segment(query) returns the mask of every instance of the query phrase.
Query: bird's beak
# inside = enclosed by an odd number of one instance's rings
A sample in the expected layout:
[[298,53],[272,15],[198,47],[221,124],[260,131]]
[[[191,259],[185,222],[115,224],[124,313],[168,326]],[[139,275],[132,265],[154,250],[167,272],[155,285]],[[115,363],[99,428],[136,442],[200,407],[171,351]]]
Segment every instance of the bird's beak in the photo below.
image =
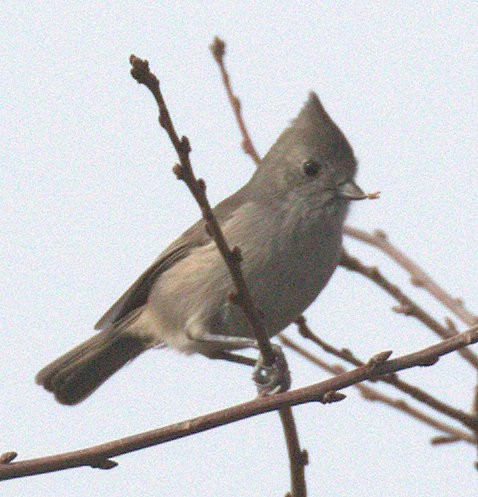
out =
[[347,182],[343,183],[338,186],[338,196],[345,199],[350,200],[360,200],[368,198],[368,197],[356,183],[352,180],[348,180]]

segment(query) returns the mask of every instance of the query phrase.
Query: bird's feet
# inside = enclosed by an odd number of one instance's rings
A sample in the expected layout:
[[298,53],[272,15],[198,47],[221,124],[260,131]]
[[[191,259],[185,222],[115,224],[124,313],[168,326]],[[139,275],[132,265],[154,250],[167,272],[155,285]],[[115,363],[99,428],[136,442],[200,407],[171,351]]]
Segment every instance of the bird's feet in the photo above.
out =
[[273,343],[272,345],[275,355],[275,362],[270,366],[266,366],[261,355],[259,357],[252,376],[258,390],[259,397],[261,397],[287,391],[291,385],[291,377],[286,359],[281,347]]

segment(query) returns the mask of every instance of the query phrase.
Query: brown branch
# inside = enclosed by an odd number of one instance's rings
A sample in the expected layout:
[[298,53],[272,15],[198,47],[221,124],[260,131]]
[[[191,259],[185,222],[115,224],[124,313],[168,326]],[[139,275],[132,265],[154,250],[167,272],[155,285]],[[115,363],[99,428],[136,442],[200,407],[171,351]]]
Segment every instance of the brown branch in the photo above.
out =
[[478,317],[470,312],[464,305],[463,301],[458,298],[454,298],[439,285],[416,263],[407,256],[390,242],[386,234],[380,230],[376,230],[371,234],[351,226],[347,226],[344,230],[345,234],[353,238],[373,246],[381,250],[395,261],[411,275],[411,282],[416,286],[424,288],[440,302],[450,310],[465,323],[470,326],[478,322]]
[[[381,362],[376,359],[360,367],[313,385],[270,396],[258,398],[242,404],[169,426],[84,449],[62,454],[0,465],[0,480],[3,480],[61,470],[80,466],[109,467],[114,463],[110,458],[191,435],[264,413],[273,411],[285,406],[290,406],[313,402],[323,402],[329,400],[340,400],[332,393],[360,382],[376,378],[416,366],[428,366],[436,363],[439,357],[478,342],[478,324],[460,334],[414,353]],[[478,419],[473,415],[468,422],[462,422],[474,431],[478,426]],[[373,357],[384,357],[383,353]]]
[[270,366],[274,363],[275,355],[264,327],[259,310],[255,307],[241,271],[241,253],[240,248],[236,246],[231,250],[213,213],[205,192],[206,188],[204,180],[195,178],[189,156],[191,149],[186,135],[179,139],[160,89],[159,81],[155,75],[150,71],[148,62],[131,54],[130,61],[132,66],[131,73],[134,79],[143,84],[151,91],[158,105],[160,125],[165,129],[177,153],[180,163],[173,168],[177,177],[185,182],[200,207],[207,232],[214,240],[230,272],[237,293],[231,296],[234,302],[241,307],[253,329],[256,339],[266,366]]
[[436,436],[431,439],[430,443],[433,445],[441,445],[454,443],[458,441],[461,441],[459,437],[451,435],[452,436],[448,436],[444,435],[446,436]]
[[[469,433],[442,422],[428,415],[416,408],[410,405],[405,401],[401,399],[396,399],[382,393],[378,390],[367,385],[360,383],[354,385],[360,392],[363,398],[372,402],[380,402],[400,411],[405,413],[442,432],[448,434],[448,439],[453,436],[456,441],[464,441],[472,444],[476,444],[476,438]],[[322,369],[335,375],[339,375],[347,371],[341,365],[332,365],[316,356],[297,344],[289,338],[281,334],[280,339],[283,344],[295,351]]]
[[[427,405],[439,412],[460,422],[466,426],[470,427],[476,423],[476,415],[471,415],[448,404],[440,400],[421,389],[411,384],[400,379],[397,374],[376,378],[376,380],[392,385],[399,390],[409,395],[416,400]],[[307,325],[305,319],[302,317],[296,321],[298,325],[300,334],[306,338],[309,339],[319,346],[326,352],[342,359],[358,367],[366,366],[366,363],[357,358],[349,349],[338,349],[327,343],[311,331]]]
[[[130,60],[133,67],[131,74],[139,83],[144,84],[152,93],[157,103],[159,110],[159,122],[168,134],[181,162],[175,166],[174,171],[177,177],[185,182],[201,209],[207,232],[215,241],[221,254],[227,265],[237,292],[231,299],[241,307],[253,329],[255,337],[266,366],[270,366],[274,363],[275,355],[268,336],[263,326],[260,314],[254,305],[241,271],[241,255],[240,248],[236,246],[231,250],[213,213],[205,192],[205,182],[201,179],[196,179],[190,161],[189,154],[191,149],[188,140],[185,136],[179,140],[163,97],[160,90],[158,78],[149,70],[148,62],[131,55]],[[297,454],[300,450],[297,432],[291,408],[285,405],[279,409],[289,451],[291,472],[291,491],[293,497],[305,497],[306,493],[305,487],[304,466]],[[228,80],[228,93],[231,99],[239,123],[242,122],[239,100],[234,97]],[[254,160],[259,159],[250,141],[245,138],[243,144],[244,149]],[[224,66],[220,64],[223,74],[227,75]],[[220,58],[222,62],[223,51]]]
[[253,144],[242,116],[241,104],[240,100],[233,92],[229,75],[225,67],[224,57],[226,44],[223,40],[218,37],[215,37],[213,42],[210,46],[210,49],[217,64],[220,70],[224,86],[242,136],[242,148],[246,154],[248,154],[257,166],[261,161],[261,160]]
[[478,384],[476,385],[475,386],[474,397],[472,407],[472,412],[475,412],[473,413],[478,414]]
[[11,462],[16,458],[18,454],[14,451],[8,451],[10,452],[6,452],[0,455],[0,469],[2,464],[8,464]]
[[213,355],[208,358],[213,359],[217,359],[233,363],[245,365],[254,367],[258,363],[255,359],[237,354],[227,351],[223,350],[223,351],[219,350]]
[[[288,450],[291,480],[291,497],[305,497],[306,493],[305,474],[304,467],[306,463],[305,450],[301,450],[296,425],[291,407],[282,407],[279,412]],[[218,37],[215,37],[210,47],[211,52],[220,70],[224,86],[235,117],[242,136],[242,148],[246,154],[250,156],[257,166],[261,160],[253,144],[242,116],[241,104],[240,100],[233,92],[229,75],[225,65],[224,59],[226,43]]]
[[[104,469],[116,463],[111,458],[202,432],[271,411],[302,403],[296,395],[296,391],[292,391],[284,398],[282,394],[264,397],[260,397],[248,402],[202,416],[157,429],[83,449],[61,454],[11,463],[16,453],[9,452],[0,457],[0,480],[4,480],[85,466]],[[329,392],[330,388],[317,389],[317,394],[311,394],[305,402],[321,400],[323,396]],[[295,467],[305,466],[305,454],[301,462],[299,456],[295,461]]]
[[[425,289],[466,324],[471,325],[478,322],[478,317],[470,312],[465,306],[462,299],[454,298],[439,285],[417,264],[396,247],[390,243],[386,234],[382,230],[377,230],[371,234],[348,225],[343,231],[349,236],[378,248],[395,261],[410,274],[412,284]],[[423,322],[422,318],[427,316],[415,303],[407,302],[405,297],[400,291],[395,297],[402,305],[397,309],[408,315],[414,315]],[[457,329],[451,319],[446,319],[448,328],[442,326],[434,320],[430,322],[434,331],[441,336],[451,336],[457,333]],[[477,369],[478,357],[471,351],[466,349],[459,352],[465,359]],[[356,271],[356,264],[344,253],[343,266]],[[478,383],[475,387],[472,411],[476,416],[478,409]],[[371,274],[370,268],[362,267],[359,272],[368,277],[367,273]],[[478,443],[478,428],[475,432],[475,437]],[[441,438],[438,443],[445,443]],[[361,269],[368,270],[364,273]]]
[[[398,312],[404,313],[408,316],[413,316],[443,339],[446,339],[456,335],[456,331],[442,325],[411,299],[402,292],[399,288],[384,277],[377,267],[364,265],[358,258],[349,255],[344,250],[343,252],[340,265],[349,270],[359,273],[374,282],[399,302],[400,306],[394,309]],[[475,368],[478,369],[478,357],[475,353],[468,349],[458,351],[460,355]]]
[[301,450],[297,429],[291,406],[284,406],[279,409],[279,413],[285,437],[288,452],[291,480],[291,488],[290,497],[306,497],[305,467],[308,463],[308,455],[307,450]]
[[[478,383],[476,383],[474,389],[474,393],[472,407],[472,412],[477,418],[478,416]],[[478,448],[478,427],[476,427],[474,433],[475,431],[475,435],[477,443],[477,450]],[[478,470],[478,461],[475,462],[475,466]]]
[[343,349],[338,349],[324,341],[309,328],[307,324],[306,320],[304,316],[300,316],[295,322],[297,324],[299,332],[303,337],[312,341],[320,347],[326,352],[336,356],[358,367],[363,366],[365,363],[359,359],[348,349],[342,348]]

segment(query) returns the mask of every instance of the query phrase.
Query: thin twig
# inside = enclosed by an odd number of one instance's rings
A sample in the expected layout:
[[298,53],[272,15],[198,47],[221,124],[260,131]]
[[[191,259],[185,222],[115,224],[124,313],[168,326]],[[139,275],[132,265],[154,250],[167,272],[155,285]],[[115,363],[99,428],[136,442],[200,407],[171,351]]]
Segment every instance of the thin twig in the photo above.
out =
[[285,436],[289,459],[291,482],[291,492],[288,494],[292,497],[306,497],[305,467],[308,463],[308,455],[305,449],[301,450],[297,429],[291,405],[279,408],[279,413]]
[[[478,383],[476,384],[475,384],[473,400],[472,407],[472,413],[476,416],[478,417]],[[478,449],[478,427],[476,427],[475,431],[475,435],[477,443],[477,451]],[[475,463],[476,468],[478,469],[478,459]]]
[[[381,230],[375,230],[372,234],[354,227],[348,226],[344,230],[345,234],[351,237],[373,246],[379,249],[387,255],[410,274],[412,284],[422,288],[427,291],[465,323],[471,325],[478,322],[478,316],[474,314],[466,308],[462,299],[454,297],[430,277],[419,265],[406,255],[390,242],[386,233]],[[472,410],[476,415],[478,402],[478,383],[475,387],[473,405]],[[455,326],[451,320],[447,318],[447,323],[451,331],[456,330]],[[478,429],[475,433],[478,442]],[[441,438],[439,443],[445,443]],[[468,350],[464,353],[468,355]],[[447,438],[446,443],[450,443]]]
[[249,155],[257,166],[261,161],[260,157],[255,149],[242,116],[241,104],[240,100],[233,92],[229,75],[225,67],[224,57],[226,44],[223,40],[218,37],[215,37],[213,43],[209,46],[215,60],[219,67],[226,92],[242,136],[242,147],[245,153]]
[[432,437],[431,441],[430,441],[432,445],[442,445],[454,443],[461,440],[459,437],[451,435],[452,436],[438,436]]
[[[439,357],[478,342],[478,324],[458,335],[416,352],[382,362],[372,361],[360,367],[328,379],[316,384],[275,395],[257,398],[251,401],[180,423],[84,449],[52,456],[4,464],[0,464],[0,480],[10,479],[83,466],[104,467],[111,467],[113,457],[195,434],[257,415],[273,411],[285,406],[290,406],[313,402],[323,402],[329,394],[361,382],[417,366],[433,365]],[[472,422],[466,425],[473,429],[478,428],[478,419],[472,416]],[[373,356],[380,357],[384,353]]]
[[[291,407],[284,407],[279,410],[280,416],[288,449],[291,480],[291,489],[290,493],[291,497],[306,497],[305,469],[305,458],[301,455],[306,454],[306,450],[301,450],[296,425]],[[224,86],[235,117],[242,136],[242,148],[246,154],[250,156],[258,167],[261,160],[253,144],[242,116],[241,103],[239,98],[234,94],[228,72],[225,66],[225,42],[218,37],[215,37],[210,47],[211,52],[220,70]]]
[[344,230],[345,234],[353,238],[378,248],[390,257],[410,274],[412,284],[423,288],[432,295],[465,323],[470,326],[478,322],[478,317],[472,313],[466,308],[462,299],[454,298],[439,285],[416,263],[391,243],[388,239],[386,233],[381,230],[376,230],[372,234],[351,226],[347,226]]
[[[399,307],[393,309],[408,316],[413,316],[442,338],[446,339],[456,335],[456,331],[442,325],[416,303],[402,292],[399,288],[384,277],[377,267],[364,265],[358,258],[348,255],[344,250],[342,256],[340,263],[342,267],[360,274],[371,280],[393,297],[400,303]],[[475,368],[478,369],[478,356],[472,351],[468,349],[459,350],[460,355]]]
[[167,133],[177,153],[180,163],[173,168],[177,177],[185,182],[200,207],[207,232],[214,240],[230,272],[237,293],[231,296],[234,302],[241,307],[252,328],[266,366],[273,365],[275,357],[269,338],[262,323],[261,314],[255,306],[242,274],[241,267],[241,255],[240,248],[236,246],[231,250],[213,213],[205,192],[206,188],[204,180],[196,178],[192,169],[189,154],[191,150],[189,142],[186,136],[179,138],[162,95],[157,77],[150,71],[148,62],[131,54],[130,61],[132,66],[131,74],[140,84],[144,84],[152,93],[157,103],[159,110],[159,122]]
[[[131,55],[130,60],[133,67],[131,73],[138,82],[144,84],[152,93],[158,105],[159,111],[159,122],[168,134],[181,162],[175,166],[174,171],[178,178],[185,182],[199,205],[206,224],[206,230],[215,241],[227,265],[234,283],[237,293],[230,296],[236,304],[240,305],[250,323],[266,366],[270,366],[274,363],[275,355],[268,336],[262,324],[261,317],[252,300],[241,270],[241,255],[240,248],[236,246],[231,250],[213,213],[205,193],[205,182],[201,179],[196,179],[189,159],[190,147],[188,139],[184,136],[179,140],[163,97],[161,93],[157,77],[150,72],[148,62]],[[290,461],[291,469],[292,493],[293,497],[305,497],[305,481],[303,477],[303,465],[299,468],[300,464],[292,452]],[[300,451],[297,434],[290,407],[283,407],[280,412],[289,447],[289,440],[297,442],[296,449]],[[239,100],[236,104],[240,115]],[[253,149],[248,151],[251,155],[254,151]],[[302,481],[299,475],[302,470]],[[285,423],[285,419],[290,421]]]
[[[476,444],[476,438],[471,434],[440,421],[428,415],[416,408],[410,405],[402,399],[396,399],[382,393],[377,389],[361,383],[353,385],[360,391],[363,398],[372,402],[380,402],[405,413],[417,419],[430,426],[448,434],[449,436],[454,437],[456,441],[464,441],[472,444]],[[346,369],[339,365],[332,365],[318,357],[296,343],[286,336],[281,334],[280,339],[283,344],[301,355],[324,370],[336,375],[344,373]]]
[[245,356],[240,355],[229,351],[224,351],[220,350],[208,357],[211,359],[217,359],[222,360],[233,363],[245,365],[254,367],[258,363],[255,359]]
[[[477,415],[471,415],[448,404],[440,400],[416,386],[402,380],[395,374],[376,378],[376,380],[392,385],[399,390],[409,395],[418,401],[426,405],[447,416],[460,422],[466,426],[470,427],[476,424]],[[301,317],[296,322],[298,325],[300,334],[306,338],[312,341],[319,346],[326,352],[342,359],[358,367],[366,366],[366,363],[357,358],[349,349],[338,349],[317,336],[307,325],[305,318]]]

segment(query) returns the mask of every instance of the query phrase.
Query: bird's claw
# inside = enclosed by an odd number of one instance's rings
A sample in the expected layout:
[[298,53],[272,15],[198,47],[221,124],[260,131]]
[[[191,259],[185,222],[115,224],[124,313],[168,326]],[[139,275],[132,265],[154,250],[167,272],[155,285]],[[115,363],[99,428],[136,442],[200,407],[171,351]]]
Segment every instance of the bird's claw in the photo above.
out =
[[257,388],[259,397],[261,397],[287,391],[291,385],[291,376],[285,356],[280,346],[273,345],[275,356],[275,362],[270,366],[265,366],[262,356],[259,356],[259,358],[254,369],[253,378]]

